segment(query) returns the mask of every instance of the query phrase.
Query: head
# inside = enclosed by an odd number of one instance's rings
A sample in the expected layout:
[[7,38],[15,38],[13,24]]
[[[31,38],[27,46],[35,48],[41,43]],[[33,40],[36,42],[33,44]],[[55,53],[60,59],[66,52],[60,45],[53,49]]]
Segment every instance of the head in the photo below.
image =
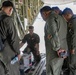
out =
[[1,10],[5,12],[8,16],[11,16],[13,11],[13,3],[10,1],[4,1],[2,4]]
[[67,21],[68,22],[71,18],[73,15],[73,11],[69,8],[65,8],[62,13],[62,14]]
[[60,7],[55,6],[57,7],[52,7],[52,10],[55,11],[56,14],[61,14],[63,12],[58,8]]
[[44,6],[44,7],[40,9],[40,12],[42,17],[45,22],[49,16],[51,11],[51,7],[48,6]]
[[34,29],[34,27],[33,26],[29,26],[29,32],[32,36]]

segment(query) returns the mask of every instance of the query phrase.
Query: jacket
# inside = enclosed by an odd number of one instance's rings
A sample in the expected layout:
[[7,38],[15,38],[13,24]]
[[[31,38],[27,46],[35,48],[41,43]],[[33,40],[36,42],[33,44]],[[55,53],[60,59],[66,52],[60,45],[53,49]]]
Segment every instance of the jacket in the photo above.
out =
[[[4,62],[9,63],[13,57],[17,54],[20,54],[19,47],[19,39],[15,28],[14,23],[11,17],[9,16],[4,19],[3,20],[1,25],[0,26],[0,32],[2,36],[3,39],[2,39],[4,43],[4,50],[1,52],[3,61],[6,61]],[[6,15],[6,13],[2,11],[0,12],[0,16]]]
[[[63,17],[54,13],[55,12],[51,12],[50,16],[49,17],[46,22],[45,27],[45,43],[47,47],[50,45],[52,50],[56,51],[60,49],[60,48],[66,50],[68,50],[67,43],[67,39],[66,41],[67,37],[67,24]],[[49,38],[47,37],[50,36]]]

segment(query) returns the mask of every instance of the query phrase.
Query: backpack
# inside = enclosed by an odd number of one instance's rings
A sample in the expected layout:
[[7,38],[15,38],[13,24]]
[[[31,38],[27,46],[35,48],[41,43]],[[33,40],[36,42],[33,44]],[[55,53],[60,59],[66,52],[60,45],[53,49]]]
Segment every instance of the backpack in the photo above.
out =
[[[2,40],[1,31],[0,34],[0,51],[2,51],[4,47],[4,44]],[[4,16],[0,16],[0,25],[1,27],[1,23],[3,20],[4,19],[8,16],[6,15],[2,15]]]

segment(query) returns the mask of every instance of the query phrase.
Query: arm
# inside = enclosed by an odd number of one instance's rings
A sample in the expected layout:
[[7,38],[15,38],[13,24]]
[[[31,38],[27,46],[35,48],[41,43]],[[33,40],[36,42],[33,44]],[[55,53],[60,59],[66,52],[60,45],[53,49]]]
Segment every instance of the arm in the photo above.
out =
[[[57,26],[59,26],[57,24],[61,25],[58,23],[56,23],[56,22],[53,17],[52,19],[48,21],[48,28],[49,32],[48,30],[48,35],[52,35],[51,36],[49,39],[53,47],[53,50],[57,51],[58,56],[60,57],[60,53],[63,52],[65,52],[65,50],[61,49],[61,45],[59,35]],[[65,56],[62,58],[67,58]]]
[[20,44],[20,48],[26,43],[27,39],[27,35],[25,35]]
[[7,31],[7,39],[9,44],[11,48],[15,53],[20,54],[19,47],[19,38],[15,28],[14,23],[11,17],[9,17],[6,19]]
[[27,35],[25,35],[20,44],[20,50],[23,54],[24,53],[26,52],[26,47],[25,49],[26,45],[25,47],[23,45],[26,43],[27,39]]
[[74,19],[73,19],[72,23],[73,27],[73,31],[74,33],[72,37],[73,38],[72,47],[73,45],[73,50],[70,51],[72,52],[70,53],[75,54],[76,46],[76,18]]
[[20,44],[20,48],[25,44],[21,42]]
[[39,43],[37,43],[36,42],[35,47],[37,51],[37,54],[40,54],[39,49]]
[[47,28],[48,34],[49,35],[51,35],[51,38],[48,38],[51,43],[53,47],[53,51],[54,49],[56,51],[60,49],[60,42],[58,33],[57,28],[57,24],[54,19],[55,18],[52,18],[47,21],[48,30]]
[[37,50],[37,54],[39,54],[39,48],[40,38],[37,34],[36,37],[36,42],[35,47]]

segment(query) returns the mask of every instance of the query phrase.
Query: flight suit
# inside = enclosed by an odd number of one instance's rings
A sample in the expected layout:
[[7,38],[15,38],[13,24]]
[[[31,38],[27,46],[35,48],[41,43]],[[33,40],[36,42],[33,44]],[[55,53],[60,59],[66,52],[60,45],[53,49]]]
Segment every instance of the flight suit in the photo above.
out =
[[63,63],[64,59],[59,57],[57,54],[57,50],[61,49],[59,48],[66,50],[67,50],[66,33],[67,35],[67,25],[65,21],[64,20],[63,22],[64,18],[58,15],[57,15],[53,12],[51,12],[50,15],[46,21],[45,28],[44,27],[45,37],[44,35],[45,40],[46,54],[46,75],[60,75],[61,70]]
[[[73,15],[69,22],[68,23],[68,35],[67,39],[68,37],[68,41],[69,55],[69,63],[70,71],[70,75],[76,75],[76,15]],[[71,54],[71,52],[70,54],[71,50],[75,50],[75,54]]]
[[[2,39],[4,43],[4,47],[3,51],[0,52],[2,56],[2,59],[7,66],[9,73],[9,75],[20,75],[19,68],[19,62],[16,63],[12,65],[11,63],[10,63],[12,58],[17,54],[20,54],[19,47],[19,39],[15,28],[14,23],[11,17],[9,16],[7,17],[3,20],[1,25],[0,26],[0,32],[2,36]],[[0,72],[1,70],[0,75],[5,75],[4,70],[4,66],[3,68],[1,61],[0,64]],[[6,15],[6,12],[5,14],[2,10],[0,13],[0,16]]]

